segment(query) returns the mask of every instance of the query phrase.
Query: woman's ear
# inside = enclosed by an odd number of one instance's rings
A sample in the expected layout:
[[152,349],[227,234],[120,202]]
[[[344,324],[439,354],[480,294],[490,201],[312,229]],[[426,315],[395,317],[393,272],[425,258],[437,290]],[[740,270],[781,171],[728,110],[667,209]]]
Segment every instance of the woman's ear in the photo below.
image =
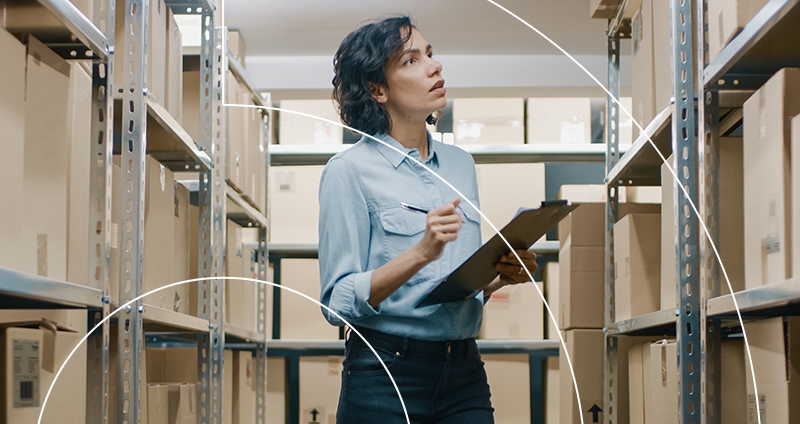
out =
[[386,103],[387,99],[388,99],[387,94],[387,89],[384,85],[372,83],[373,82],[368,82],[368,86],[373,97],[381,104]]

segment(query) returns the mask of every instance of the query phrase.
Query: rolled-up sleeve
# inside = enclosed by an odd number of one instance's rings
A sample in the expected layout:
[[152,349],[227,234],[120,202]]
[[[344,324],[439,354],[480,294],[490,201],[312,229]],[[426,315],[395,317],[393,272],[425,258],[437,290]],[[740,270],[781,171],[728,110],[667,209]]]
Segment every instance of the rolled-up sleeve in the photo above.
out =
[[[379,310],[372,307],[368,302],[370,296],[372,272],[366,270],[369,255],[370,221],[367,197],[360,181],[356,169],[345,159],[336,156],[328,163],[323,171],[319,188],[319,243],[318,252],[319,258],[321,290],[320,297],[321,303],[337,313],[351,325],[361,319],[379,314]],[[322,308],[323,315],[333,325],[340,326],[346,324],[325,308]]]

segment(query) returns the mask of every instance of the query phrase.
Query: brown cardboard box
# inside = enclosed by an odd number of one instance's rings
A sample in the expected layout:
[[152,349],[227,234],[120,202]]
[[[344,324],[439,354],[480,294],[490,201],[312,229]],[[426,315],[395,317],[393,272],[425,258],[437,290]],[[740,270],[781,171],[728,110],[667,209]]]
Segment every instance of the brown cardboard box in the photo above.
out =
[[[545,166],[541,163],[521,163],[519,164],[480,164],[476,165],[477,178],[481,211],[491,223],[500,230],[513,218],[520,207],[525,206],[539,205],[546,197],[545,192]],[[490,224],[481,217],[481,235],[484,242],[497,234]],[[506,187],[510,181],[525,181],[525,189],[517,191],[511,197],[508,191],[498,189],[498,187]],[[470,207],[464,203],[464,207]]]
[[[603,409],[603,354],[605,347],[603,332],[598,329],[587,330],[581,329],[574,329],[563,332],[564,339],[577,383],[581,399],[582,413],[579,408],[571,373],[567,372],[570,368],[563,346],[560,348],[559,361],[559,388],[560,392],[559,397],[560,405],[559,418],[561,423],[570,424],[579,424],[583,422],[592,422],[593,413],[588,411],[595,405],[599,408]],[[626,409],[619,401],[617,407],[620,414]],[[622,367],[617,378],[619,382],[623,382]],[[619,422],[627,422],[620,419]]]
[[544,294],[553,317],[552,319],[546,308],[543,312],[545,336],[546,339],[558,340],[558,321],[559,313],[560,271],[559,262],[551,262],[547,262],[542,272],[542,280],[544,287]]
[[[40,7],[30,7],[31,5],[20,6],[16,5],[13,7],[8,7],[5,11],[4,26],[10,31],[17,33],[31,33],[33,29],[40,31],[46,29],[63,28],[64,24],[60,21],[51,13],[43,12],[44,8]],[[106,30],[100,24],[101,17],[94,18],[94,0],[69,0],[79,11],[97,26],[102,31]],[[104,16],[102,20],[107,20]]]
[[[300,422],[316,422],[320,424],[336,424],[336,414],[341,384],[342,363],[345,357],[335,356],[326,357],[304,357],[300,358],[299,371],[300,376],[299,385],[300,394],[299,403]],[[318,412],[316,421],[313,420],[314,410]],[[387,405],[387,407],[395,406],[401,408],[399,401],[394,405]],[[391,383],[387,375],[386,381],[387,385]]]
[[[188,134],[195,140],[199,140],[200,130],[200,71],[186,71],[182,73],[182,102],[180,119],[181,125]],[[233,89],[229,83],[227,89],[229,97]],[[228,112],[230,121],[230,114],[235,108],[229,108]],[[231,176],[231,170],[228,168],[228,175]],[[230,147],[230,134],[228,142]],[[230,97],[226,100],[230,101]],[[229,124],[229,132],[230,130],[230,122]]]
[[495,292],[483,308],[483,321],[479,337],[481,339],[491,339],[510,340],[514,339],[535,340],[544,339],[544,335],[542,318],[544,314],[544,305],[539,292],[544,293],[543,283],[537,282],[509,286]]
[[223,409],[222,411],[223,423],[233,423],[233,364],[234,360],[233,351],[225,349],[224,351],[223,374],[222,395],[223,399]]
[[[189,235],[190,232],[198,232],[197,227],[191,228],[189,216],[190,210],[190,194],[188,189],[183,185],[176,182],[175,187],[175,192],[174,239],[174,267],[173,282],[178,282],[188,280],[190,276],[189,268],[190,264],[190,255],[197,254],[196,250],[190,250]],[[173,295],[173,299],[169,305],[171,310],[182,313],[189,314],[189,303],[197,301],[189,299],[189,283],[174,286],[170,290]]]
[[170,114],[173,117],[180,122],[182,114],[183,66],[183,58],[182,35],[171,9],[167,8],[166,49],[166,62],[165,97],[164,106]]
[[319,208],[317,195],[323,166],[284,166],[269,168],[269,190],[271,197],[269,204],[270,229],[269,240],[273,243],[318,243],[318,230]]
[[669,166],[665,163],[661,165],[662,196],[661,213],[660,258],[661,262],[660,281],[660,310],[677,309],[677,267],[676,254],[677,238],[675,217],[674,178],[671,172],[673,155],[667,159]]
[[[3,94],[0,98],[0,134],[3,134],[3,164],[0,168],[0,178],[4,183],[0,185],[0,199],[23,199],[24,192],[25,136],[26,121],[25,116],[26,108],[19,106],[25,103],[26,48],[12,35],[0,27],[0,90]],[[21,267],[23,254],[20,249],[22,233],[21,228],[22,218],[27,212],[22,201],[6,201],[0,211],[0,267],[18,269],[33,272],[32,268]]]
[[171,424],[169,418],[169,411],[170,407],[169,402],[169,386],[165,384],[149,384],[146,389],[148,395],[147,397],[148,401],[147,416],[148,424]]
[[455,136],[455,144],[503,145],[514,144],[524,144],[525,140],[524,121],[524,99],[520,98],[459,98],[453,100],[453,128]]
[[708,60],[713,61],[719,53],[757,13],[769,0],[709,0],[707,4],[708,40]]
[[590,98],[586,97],[573,98],[563,97],[553,98],[527,98],[527,115],[526,144],[546,143],[573,144],[586,144],[591,143],[591,109]]
[[559,358],[555,356],[547,357],[546,365],[545,382],[545,410],[544,412],[546,424],[559,424],[560,401],[559,376],[560,371],[559,366]]
[[[607,198],[607,187],[603,184],[565,184],[560,187],[555,199],[564,200],[568,200],[572,203],[605,203]],[[626,202],[626,191],[627,187],[619,187],[619,202]]]
[[247,351],[237,351],[233,353],[233,424],[249,424],[255,422],[256,400],[255,366],[251,352]]
[[[719,208],[720,212],[718,222],[720,226],[718,250],[734,292],[744,290],[745,286],[744,281],[745,263],[744,248],[744,201],[743,192],[744,188],[743,173],[743,141],[741,137],[726,137],[721,140],[719,152],[719,176],[717,180],[719,184]],[[720,293],[724,295],[730,293],[727,282],[724,281],[724,275],[720,273]]]
[[239,31],[228,31],[228,49],[233,55],[240,63],[244,68],[245,64],[246,52],[246,48],[245,43]]
[[[673,83],[671,57],[672,53],[671,36],[672,38],[671,25],[671,20],[670,1],[652,0],[646,0],[651,2],[652,20],[653,66],[654,101],[653,118],[661,111],[668,107],[673,96]],[[648,123],[642,123],[643,126]]]
[[[288,100],[280,100],[280,108],[284,110],[279,113],[279,144],[342,144],[344,132],[343,126],[335,124],[340,122],[338,111],[338,106],[332,99],[324,99]],[[299,112],[326,119],[327,121],[285,111],[287,110]]]
[[615,271],[615,298],[616,318],[617,322],[660,310],[660,290],[661,286],[660,263],[660,216],[655,214],[630,214],[614,225],[615,243],[614,247]]
[[197,422],[197,384],[169,384],[169,424],[193,424]]
[[[162,0],[152,0],[149,5],[148,25],[147,70],[145,85],[150,96],[160,104],[165,105],[165,98],[167,55],[167,12],[169,8]],[[116,0],[115,35],[115,47],[120,54],[125,51],[124,36],[126,32],[125,18],[126,10],[125,0]],[[120,63],[115,68],[114,87],[121,93],[124,89],[124,71],[126,67]]]
[[[225,280],[225,315],[227,323],[251,330],[256,330],[256,313],[257,283],[251,281],[235,280]],[[229,220],[227,229],[226,258],[226,275],[230,277],[247,278],[254,278],[249,272],[251,258],[249,249],[245,249],[242,243],[242,228],[234,222]]]
[[68,166],[67,207],[67,281],[84,285],[89,284],[88,260],[89,246],[89,223],[90,193],[91,141],[91,102],[92,80],[90,73],[80,63],[72,62],[71,66],[69,92],[68,124],[70,129],[70,148]]
[[[240,107],[227,107],[228,119],[228,142],[226,162],[227,164],[227,179],[232,186],[243,192],[247,181],[246,175],[247,155],[246,147],[247,137],[247,117],[250,110]],[[244,90],[230,71],[228,71],[227,80],[227,84],[228,91],[226,95],[228,104],[242,104],[241,100],[243,96]],[[199,85],[194,89],[199,91]],[[199,110],[193,112],[199,113]]]
[[[578,246],[605,247],[605,207],[605,203],[583,203],[559,223],[558,228],[559,239],[561,249],[568,236],[572,235],[572,246]],[[631,213],[659,213],[660,205],[651,204],[619,203],[618,220]]]
[[[650,345],[650,401],[645,407],[647,424],[664,424],[678,422],[679,410],[678,393],[680,381],[679,377],[677,343],[673,341],[664,340]],[[723,387],[722,392],[727,388]]]
[[795,274],[800,276],[800,217],[796,216],[798,211],[800,211],[800,120],[793,118],[792,121],[792,158],[791,156],[792,168],[796,171],[792,175],[792,185],[793,189],[792,198],[792,210],[796,212],[792,216],[792,237],[793,243],[797,244],[798,248],[793,250],[793,269]]
[[721,372],[721,410],[722,416],[721,423],[732,424],[745,424],[747,420],[747,388],[745,367],[750,366],[745,362],[744,338],[729,338],[721,340],[721,364],[719,368]]
[[285,422],[287,403],[286,389],[287,385],[286,364],[286,359],[283,357],[269,357],[267,363],[267,392],[265,404],[271,420],[277,423],[281,423]]
[[626,188],[627,202],[639,204],[662,204],[661,191],[659,187],[631,186]]
[[[246,169],[245,195],[253,204],[257,204],[261,197],[261,191],[265,190],[265,183],[259,180],[262,174],[261,165],[265,164],[266,146],[262,145],[262,133],[264,130],[264,124],[260,110],[252,107],[244,109],[246,116],[247,124],[246,128],[245,153],[245,157],[247,162]],[[253,105],[251,98],[251,94],[247,91],[242,91],[241,104]]]
[[197,350],[194,348],[146,348],[145,352],[147,359],[147,380],[152,383],[198,383]]
[[498,423],[523,424],[531,423],[530,392],[530,360],[528,354],[489,354],[481,356],[484,362],[488,382],[491,388],[492,396],[492,405],[495,409],[495,419]]
[[575,328],[604,328],[604,317],[603,302],[597,301],[604,298],[604,263],[605,259],[603,247],[572,246],[570,235],[559,253],[559,292],[558,321],[559,329],[564,330]]
[[25,327],[36,326],[44,320],[51,322],[61,331],[65,331],[85,334],[87,330],[87,310],[71,309],[0,309],[0,326],[5,327],[13,326],[18,327]]
[[748,289],[771,283],[783,281],[792,276],[791,215],[791,179],[790,166],[791,124],[790,117],[800,113],[800,68],[784,68],[776,73],[772,78],[744,103],[744,138],[743,142],[744,174],[744,228],[745,258],[745,285]]
[[[629,390],[629,414],[631,422],[645,424],[645,408],[644,393],[645,391],[643,383],[644,377],[644,359],[642,354],[642,350],[640,346],[633,346],[628,353],[628,368]],[[649,367],[647,369],[649,375]]]
[[[108,412],[108,418],[107,422],[112,423],[117,422],[117,403],[118,397],[112,394],[117,394],[119,389],[118,378],[120,364],[118,357],[118,333],[116,327],[112,327],[110,335],[109,350],[109,369],[108,373],[109,381]],[[146,389],[148,381],[148,356],[145,350],[145,354],[140,355],[140,392],[139,401],[140,419],[142,423],[147,424],[146,420],[148,413],[148,398]],[[140,342],[144,347],[144,334],[140,334]]]
[[[643,0],[640,7],[631,22],[632,28],[631,41],[632,49],[632,59],[631,90],[633,106],[632,113],[635,121],[644,128],[650,123],[656,114],[655,95],[653,44],[653,18],[652,14],[653,0]],[[633,136],[638,136],[639,132],[637,127],[633,132]]]
[[[325,319],[321,312],[318,304],[287,290],[282,290],[281,295],[281,339],[296,340],[304,339],[319,340],[338,340],[338,328],[331,326]],[[319,301],[320,283],[319,263],[317,259],[282,259],[281,264],[281,285],[293,289]]]
[[18,248],[22,251],[22,261],[14,268],[63,281],[67,278],[67,192],[69,144],[64,142],[64,135],[68,133],[67,111],[69,104],[69,85],[70,65],[51,50],[33,37],[29,37],[26,80],[24,170],[23,197],[24,213],[13,221],[22,224],[22,239]]
[[800,412],[796,407],[800,402],[800,375],[797,368],[800,356],[800,317],[780,317],[744,324],[750,348],[750,353],[758,391],[758,405],[756,405],[756,397],[753,385],[753,373],[746,366],[747,404],[748,424],[757,424],[756,411],[760,411],[761,423],[789,423],[794,424],[800,422]]

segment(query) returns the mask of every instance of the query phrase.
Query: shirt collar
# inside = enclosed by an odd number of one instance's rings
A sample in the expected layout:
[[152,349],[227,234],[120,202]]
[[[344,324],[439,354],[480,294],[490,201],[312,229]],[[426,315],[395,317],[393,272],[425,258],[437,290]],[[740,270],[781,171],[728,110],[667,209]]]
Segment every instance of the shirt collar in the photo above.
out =
[[[422,162],[417,149],[408,149],[388,134],[383,133],[379,133],[373,136],[379,140],[384,141],[386,144],[378,142],[368,137],[364,137],[373,144],[380,153],[396,168],[407,158],[406,154]],[[434,163],[438,164],[438,156],[436,150],[436,146],[437,142],[433,139],[431,133],[427,130],[428,148],[428,157],[425,164]]]

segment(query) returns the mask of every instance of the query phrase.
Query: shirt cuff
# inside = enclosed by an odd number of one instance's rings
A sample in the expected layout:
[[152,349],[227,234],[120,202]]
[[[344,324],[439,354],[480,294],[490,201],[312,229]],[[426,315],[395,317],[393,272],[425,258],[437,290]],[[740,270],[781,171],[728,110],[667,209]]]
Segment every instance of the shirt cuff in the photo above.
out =
[[366,272],[355,274],[353,284],[354,299],[352,315],[355,318],[361,318],[378,315],[380,312],[380,304],[377,308],[373,308],[368,302],[371,291],[371,282],[373,271],[371,270]]

